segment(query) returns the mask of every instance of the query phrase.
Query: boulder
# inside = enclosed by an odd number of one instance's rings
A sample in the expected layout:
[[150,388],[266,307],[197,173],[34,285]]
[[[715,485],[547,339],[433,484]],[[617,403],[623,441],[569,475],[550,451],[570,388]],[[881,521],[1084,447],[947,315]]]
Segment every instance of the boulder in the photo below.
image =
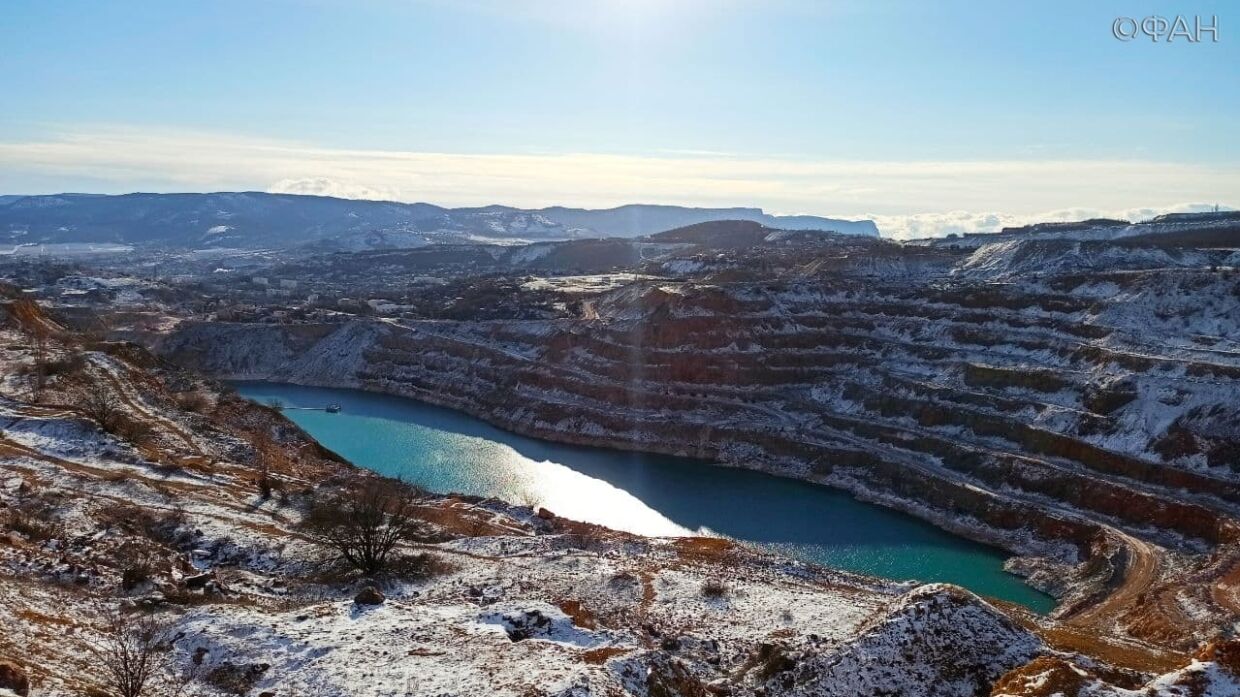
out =
[[29,679],[25,672],[13,665],[8,663],[0,663],[0,690],[6,689],[21,697],[26,697],[29,693]]
[[213,571],[193,576],[188,576],[183,579],[183,583],[187,589],[200,589],[205,587],[208,583],[214,579]]
[[1232,639],[1230,640],[1219,640],[1213,641],[1200,648],[1196,657],[1198,661],[1209,662],[1214,662],[1234,676],[1240,677],[1240,640]]
[[376,586],[366,586],[355,596],[354,601],[356,605],[377,605],[381,604],[386,600],[383,594]]

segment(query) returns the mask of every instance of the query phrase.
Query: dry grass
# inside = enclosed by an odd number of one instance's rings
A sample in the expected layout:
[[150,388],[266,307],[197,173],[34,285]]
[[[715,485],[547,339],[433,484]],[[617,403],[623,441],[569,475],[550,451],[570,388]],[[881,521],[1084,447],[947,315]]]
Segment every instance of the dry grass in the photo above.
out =
[[580,656],[583,662],[593,665],[602,665],[611,658],[623,654],[628,653],[631,649],[619,647],[602,647],[584,651]]
[[576,600],[565,599],[557,603],[558,608],[571,618],[574,624],[579,627],[592,630],[597,628],[598,624],[597,617],[583,605],[580,601]]
[[65,535],[64,527],[56,514],[56,502],[38,494],[28,497],[8,509],[5,519],[6,527],[25,536],[31,541],[37,543],[52,539],[62,539]]
[[1064,697],[1078,697],[1088,680],[1087,676],[1076,673],[1061,659],[1050,657],[1039,657],[1030,663],[1006,674],[997,681],[993,687],[993,694],[1019,694],[1031,697],[1049,697],[1054,694]]
[[1109,641],[1095,631],[1058,625],[1047,628],[1041,627],[1022,621],[1023,625],[1036,632],[1053,648],[1061,651],[1076,652],[1102,660],[1116,667],[1152,673],[1165,673],[1178,669],[1189,661],[1188,654],[1162,650],[1135,643]]
[[444,534],[451,537],[473,537],[511,534],[512,530],[495,524],[489,511],[465,508],[458,505],[434,506],[420,505],[413,508],[414,513],[419,519],[431,524]]
[[71,620],[41,613],[37,611],[28,609],[21,609],[15,613],[17,617],[23,621],[33,625],[54,626],[65,626],[74,627],[78,624]]
[[724,563],[732,557],[736,550],[736,545],[731,541],[723,538],[705,537],[686,537],[677,539],[674,543],[677,553],[682,561],[712,565]]

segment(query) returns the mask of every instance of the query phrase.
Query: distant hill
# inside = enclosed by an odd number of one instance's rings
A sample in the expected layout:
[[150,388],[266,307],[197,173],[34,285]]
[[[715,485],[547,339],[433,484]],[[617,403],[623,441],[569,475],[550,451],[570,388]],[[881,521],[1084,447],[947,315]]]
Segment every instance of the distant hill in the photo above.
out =
[[323,251],[404,248],[440,242],[538,240],[610,237],[638,237],[692,224],[717,220],[746,220],[781,229],[812,229],[878,237],[878,230],[872,221],[848,221],[808,216],[772,216],[756,208],[695,208],[655,205],[630,205],[598,210],[559,207],[531,210],[500,206],[450,209],[430,204],[353,200],[314,196],[241,192],[237,193],[135,194],[116,195],[65,194],[0,198],[0,244],[105,242],[177,248],[222,247],[263,248],[310,248]]
[[700,245],[711,244],[721,247],[745,247],[759,244],[774,231],[759,223],[746,220],[729,220],[698,223],[665,231],[650,236],[651,240],[656,242],[690,244]]
[[975,249],[985,245],[1022,241],[1041,240],[1120,241],[1140,246],[1240,248],[1240,211],[1218,211],[1214,212],[1164,214],[1147,221],[1134,223],[1110,219],[1091,219],[1086,221],[1041,223],[1017,227],[1007,227],[996,233],[969,233],[932,239],[911,241],[915,244],[928,244],[933,246]]
[[595,210],[554,207],[532,211],[565,226],[591,229],[609,236],[635,237],[700,223],[723,220],[740,220],[756,222],[768,227],[787,230],[824,230],[842,233],[879,237],[879,232],[872,220],[850,221],[810,216],[780,216],[770,215],[757,208],[692,208],[658,205],[628,205],[615,208]]

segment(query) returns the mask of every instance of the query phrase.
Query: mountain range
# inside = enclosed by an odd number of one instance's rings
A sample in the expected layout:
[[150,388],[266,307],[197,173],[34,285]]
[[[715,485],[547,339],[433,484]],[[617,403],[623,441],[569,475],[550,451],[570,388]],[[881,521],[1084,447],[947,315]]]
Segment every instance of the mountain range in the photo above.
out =
[[120,195],[74,194],[0,197],[0,241],[12,244],[113,243],[175,248],[308,248],[326,251],[412,247],[441,242],[478,241],[497,242],[609,237],[637,237],[687,225],[718,220],[748,220],[778,229],[815,230],[879,237],[878,229],[871,220],[850,221],[810,216],[775,216],[756,208],[696,208],[660,205],[631,205],[599,210],[559,207],[524,209],[502,206],[447,208],[425,203],[404,203],[254,192],[166,194],[139,193]]

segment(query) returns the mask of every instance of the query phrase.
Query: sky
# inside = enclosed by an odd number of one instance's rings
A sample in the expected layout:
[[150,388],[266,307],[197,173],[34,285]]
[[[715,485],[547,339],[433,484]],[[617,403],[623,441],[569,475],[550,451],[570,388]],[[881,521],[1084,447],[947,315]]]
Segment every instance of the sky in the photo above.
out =
[[[5,0],[0,27],[0,193],[260,190],[466,205],[605,207],[633,202],[713,206],[758,206],[775,213],[876,219],[885,235],[904,237],[998,228],[1003,224],[1104,215],[1143,218],[1158,212],[1240,204],[1240,4],[1225,2],[918,2],[894,0],[267,0],[174,1]],[[1117,18],[1152,15],[1218,26],[1216,41],[1117,40],[1111,31]]]

